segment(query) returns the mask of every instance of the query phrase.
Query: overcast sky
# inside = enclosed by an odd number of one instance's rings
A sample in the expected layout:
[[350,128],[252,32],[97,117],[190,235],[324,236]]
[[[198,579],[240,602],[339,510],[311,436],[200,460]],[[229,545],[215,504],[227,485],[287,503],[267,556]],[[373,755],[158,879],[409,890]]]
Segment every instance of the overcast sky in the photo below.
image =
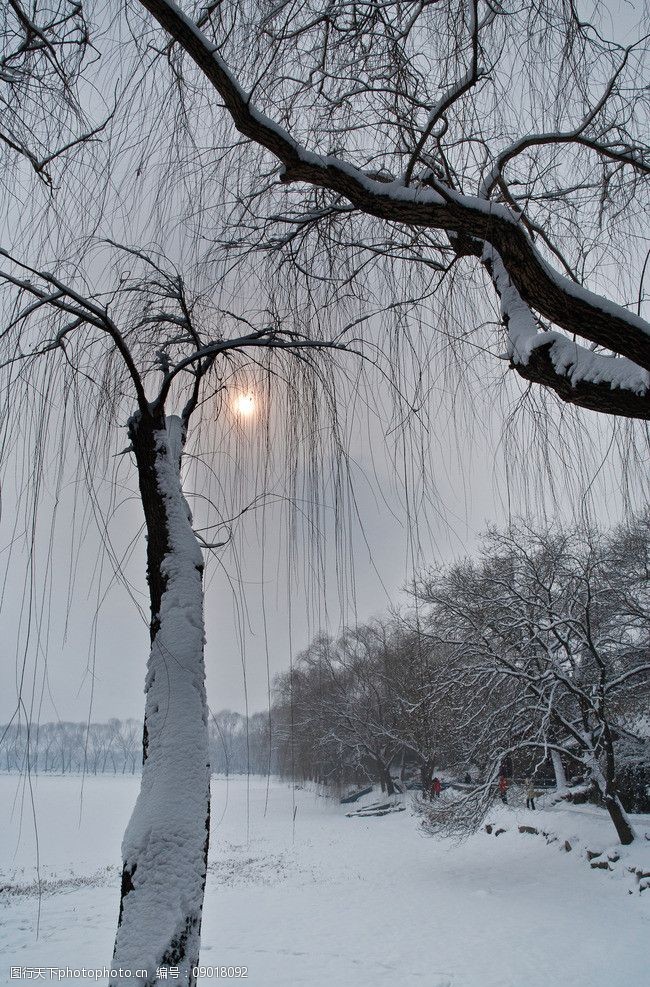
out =
[[[457,429],[441,415],[429,437],[429,464],[436,487],[413,524],[407,522],[407,496],[392,455],[378,423],[354,431],[351,450],[357,515],[348,522],[351,545],[336,552],[332,502],[323,513],[331,519],[321,544],[327,553],[326,580],[309,578],[311,559],[297,538],[291,562],[287,554],[287,506],[272,500],[264,512],[251,512],[239,522],[232,545],[220,552],[220,563],[207,566],[206,599],[208,701],[213,711],[225,708],[254,711],[266,707],[269,677],[287,668],[291,651],[296,654],[320,627],[334,633],[345,623],[361,622],[405,599],[401,591],[416,563],[447,560],[472,550],[487,522],[505,523],[508,516],[530,509],[568,517],[581,507],[579,492],[589,485],[570,464],[566,470],[555,462],[556,492],[551,496],[540,472],[541,457],[519,444],[520,459],[527,467],[515,469],[515,480],[508,485],[505,466],[514,442],[504,443],[504,415],[509,406],[507,397],[500,407],[476,394],[470,422]],[[3,489],[2,542],[4,563],[9,562],[0,630],[4,653],[0,668],[0,723],[14,714],[22,677],[22,701],[42,721],[142,717],[143,685],[148,646],[147,608],[141,506],[125,492],[125,501],[109,522],[110,537],[120,556],[135,537],[134,549],[124,565],[131,592],[114,580],[81,488],[70,483],[62,492],[51,554],[51,589],[43,605],[39,602],[46,562],[53,499],[45,492],[40,503],[39,545],[32,585],[26,564],[27,546],[19,540],[8,550],[18,509],[9,484]],[[610,456],[600,470],[594,452],[589,500],[600,520],[616,522],[623,505],[616,457]],[[589,425],[581,443],[591,434],[598,448],[597,416],[584,414],[581,420]],[[27,600],[35,592],[33,614],[43,614],[29,626]],[[134,469],[124,462],[123,476],[134,482]],[[223,504],[224,514],[241,509],[242,503]],[[247,425],[252,437],[259,424],[254,418]],[[641,500],[641,479],[631,485]],[[528,490],[517,480],[526,474]]]

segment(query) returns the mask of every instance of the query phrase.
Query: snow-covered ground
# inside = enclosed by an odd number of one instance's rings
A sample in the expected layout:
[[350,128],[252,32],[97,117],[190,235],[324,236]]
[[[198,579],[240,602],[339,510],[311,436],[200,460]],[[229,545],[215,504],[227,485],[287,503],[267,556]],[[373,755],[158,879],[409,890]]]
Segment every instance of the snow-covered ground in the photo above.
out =
[[[493,834],[481,832],[459,846],[423,835],[411,811],[370,818],[346,818],[346,808],[312,792],[257,778],[213,779],[212,842],[204,917],[201,963],[206,966],[247,966],[249,983],[258,987],[372,987],[422,984],[433,987],[642,987],[650,985],[650,890],[640,894],[637,879],[626,869],[634,864],[650,872],[650,817],[634,817],[640,840],[606,871],[589,867],[585,850],[615,850],[617,841],[609,820],[595,808],[551,808],[532,813],[520,808],[495,809]],[[0,984],[15,984],[10,968],[99,968],[110,964],[119,898],[120,841],[140,779],[104,776],[81,778],[40,777],[33,782],[42,888],[39,935],[32,802],[22,780],[0,775],[1,884],[13,887],[0,893]],[[549,844],[543,835],[520,834],[518,825],[531,825],[560,837]],[[54,982],[79,984],[80,979],[66,976]]]

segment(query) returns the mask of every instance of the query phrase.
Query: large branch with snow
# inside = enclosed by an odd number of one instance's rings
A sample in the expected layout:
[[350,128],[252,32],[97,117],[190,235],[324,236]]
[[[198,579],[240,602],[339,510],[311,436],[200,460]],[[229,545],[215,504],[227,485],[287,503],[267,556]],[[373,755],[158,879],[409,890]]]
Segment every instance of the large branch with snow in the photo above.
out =
[[504,265],[496,251],[486,246],[481,259],[500,297],[502,318],[508,333],[508,356],[511,366],[525,379],[546,385],[556,391],[563,400],[597,411],[642,419],[650,419],[650,372],[626,357],[595,352],[565,335],[555,331],[541,331],[530,308],[524,301],[509,277]]
[[[525,356],[514,347],[512,364],[524,378],[552,388],[566,401],[598,411],[649,420],[648,373],[650,369],[650,324],[627,308],[586,289],[555,272],[542,257],[517,212],[488,198],[464,195],[432,175],[420,183],[410,184],[403,178],[388,180],[368,174],[339,156],[315,154],[298,142],[290,133],[256,107],[222,57],[218,46],[210,42],[197,25],[171,0],[139,0],[173,39],[185,50],[218,93],[238,132],[269,151],[281,163],[283,183],[302,183],[328,191],[349,201],[355,209],[389,222],[419,228],[445,231],[459,254],[482,258],[485,243],[497,254],[514,293],[534,321],[536,314],[569,334],[610,352],[612,356],[591,353],[586,347],[561,334],[542,334]],[[511,317],[504,311],[512,335]],[[634,155],[626,163],[635,166]]]

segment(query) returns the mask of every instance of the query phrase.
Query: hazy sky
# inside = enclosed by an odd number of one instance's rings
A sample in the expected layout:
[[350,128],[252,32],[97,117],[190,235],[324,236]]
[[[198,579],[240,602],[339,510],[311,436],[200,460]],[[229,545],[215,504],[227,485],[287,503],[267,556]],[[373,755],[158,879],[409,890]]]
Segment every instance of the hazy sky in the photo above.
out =
[[[297,538],[293,560],[287,559],[287,514],[280,502],[242,518],[232,544],[220,554],[222,565],[209,564],[206,577],[207,672],[209,704],[214,711],[227,707],[239,710],[264,708],[268,694],[267,658],[269,676],[288,667],[290,651],[298,652],[320,626],[334,632],[342,625],[383,613],[390,601],[398,602],[415,560],[449,559],[471,549],[487,521],[503,521],[533,505],[551,514],[579,509],[577,490],[586,488],[571,468],[564,473],[556,464],[556,496],[533,494],[537,479],[544,488],[539,456],[514,441],[504,443],[503,410],[477,395],[470,418],[456,429],[441,416],[430,439],[430,469],[436,486],[414,524],[407,524],[407,495],[378,424],[353,436],[354,486],[358,517],[348,522],[352,545],[336,553],[333,520],[322,537],[327,557],[325,582],[309,575],[310,561]],[[111,716],[140,718],[143,711],[143,684],[148,645],[148,627],[137,606],[147,610],[140,504],[125,491],[125,501],[109,522],[110,537],[119,555],[136,539],[124,568],[132,593],[110,578],[110,569],[80,487],[69,484],[62,493],[51,551],[51,588],[44,602],[39,597],[47,562],[47,549],[53,501],[46,492],[41,499],[35,573],[25,570],[27,547],[18,540],[12,549],[0,626],[3,654],[0,666],[0,723],[13,714],[21,676],[23,701],[40,719],[105,720]],[[622,501],[615,462],[607,461],[590,490],[597,515],[614,522],[620,514]],[[7,483],[3,492],[2,557],[6,564],[17,507]],[[532,479],[527,500],[521,483],[507,484],[505,464],[514,442],[527,468],[514,473]],[[30,627],[26,604],[31,591],[35,594]],[[595,436],[595,415],[581,417]],[[124,463],[124,476],[134,482],[134,470]],[[333,504],[328,504],[323,516],[333,518]],[[252,431],[260,425],[253,420],[247,427]],[[17,629],[22,646],[16,649]]]

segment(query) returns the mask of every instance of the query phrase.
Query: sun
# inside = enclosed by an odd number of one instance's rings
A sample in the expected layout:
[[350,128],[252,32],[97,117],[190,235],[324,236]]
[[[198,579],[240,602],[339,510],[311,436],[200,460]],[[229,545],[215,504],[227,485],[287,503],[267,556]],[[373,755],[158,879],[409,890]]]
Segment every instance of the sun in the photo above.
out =
[[254,413],[256,405],[254,397],[251,393],[245,394],[242,393],[237,396],[234,403],[234,406],[236,413],[243,417],[251,417]]

